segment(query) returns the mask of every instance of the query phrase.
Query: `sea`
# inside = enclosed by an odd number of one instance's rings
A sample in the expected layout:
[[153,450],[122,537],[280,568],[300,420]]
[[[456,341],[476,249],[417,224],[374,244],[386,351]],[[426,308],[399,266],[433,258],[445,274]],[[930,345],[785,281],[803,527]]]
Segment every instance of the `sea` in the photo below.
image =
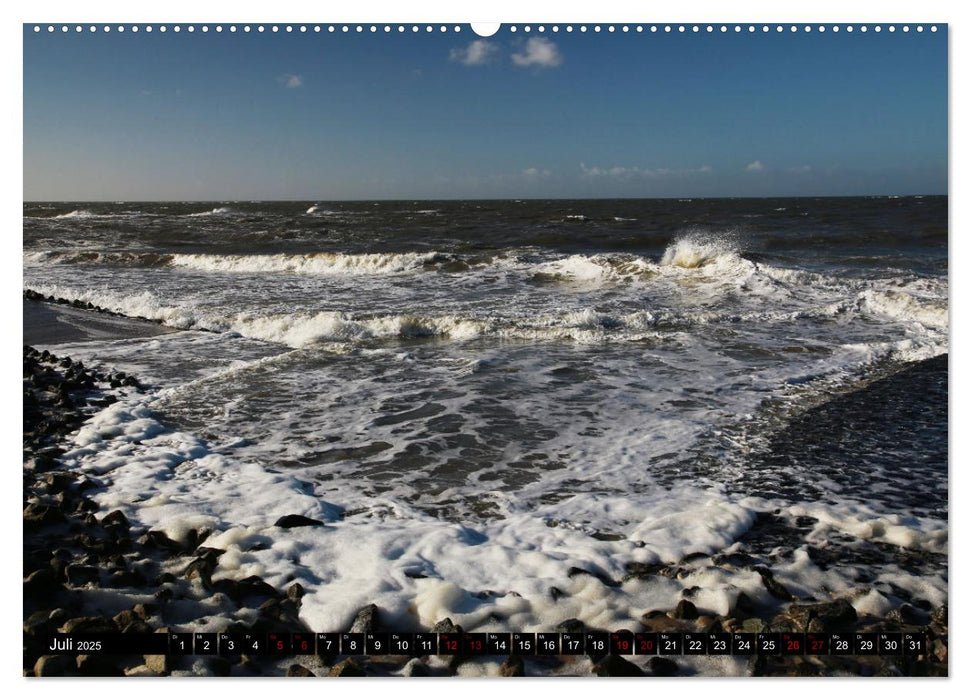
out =
[[[861,615],[881,616],[906,602],[929,610],[947,601],[948,501],[948,198],[899,197],[739,199],[277,202],[25,203],[23,207],[23,288],[162,324],[173,332],[145,337],[88,340],[45,347],[88,364],[132,373],[144,384],[93,416],[70,440],[64,462],[105,481],[98,503],[178,539],[192,529],[211,531],[206,545],[226,549],[214,578],[259,575],[275,586],[298,580],[306,589],[300,616],[315,631],[343,630],[359,608],[374,602],[388,626],[417,632],[448,616],[466,630],[544,631],[571,617],[599,629],[635,629],[644,612],[670,609],[686,595],[706,614],[729,614],[742,592],[758,605],[778,604],[751,563],[763,564],[797,600],[849,599]],[[636,576],[639,565],[691,563],[675,576]],[[324,525],[286,529],[273,524],[287,513],[319,519]],[[216,629],[227,621],[215,611],[202,625]]]

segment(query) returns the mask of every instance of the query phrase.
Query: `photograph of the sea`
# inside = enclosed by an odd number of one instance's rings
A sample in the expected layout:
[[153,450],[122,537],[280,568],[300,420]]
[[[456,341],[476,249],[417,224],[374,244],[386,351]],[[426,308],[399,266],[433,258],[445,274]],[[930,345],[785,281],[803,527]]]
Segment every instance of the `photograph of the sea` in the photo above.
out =
[[[111,557],[88,556],[94,574],[67,585],[93,591],[71,615],[110,617],[142,600],[146,624],[214,632],[274,615],[284,628],[337,632],[361,621],[388,630],[540,631],[705,629],[762,631],[795,607],[836,623],[928,625],[946,614],[948,582],[948,201],[940,196],[757,199],[23,203],[24,344],[58,358],[48,364],[112,398],[80,405],[53,447],[51,467],[84,479],[86,509],[99,521],[108,513],[142,549],[114,564],[139,576],[113,579]],[[746,658],[709,656],[676,660],[691,673],[742,674]],[[495,674],[498,662],[471,659],[464,674]]]

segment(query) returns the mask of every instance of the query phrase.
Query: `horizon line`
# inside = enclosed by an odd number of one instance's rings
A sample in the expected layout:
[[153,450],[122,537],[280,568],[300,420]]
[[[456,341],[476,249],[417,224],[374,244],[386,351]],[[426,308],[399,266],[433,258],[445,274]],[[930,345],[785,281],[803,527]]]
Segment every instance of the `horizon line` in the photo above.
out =
[[385,198],[350,198],[336,199],[316,198],[286,199],[282,198],[258,199],[226,199],[222,198],[192,199],[117,199],[113,198],[95,199],[23,199],[21,204],[96,203],[199,203],[270,203],[343,202],[403,202],[407,201],[444,202],[479,201],[646,201],[717,200],[750,199],[822,199],[948,197],[949,193],[935,193],[919,192],[913,193],[818,195],[750,195],[639,197],[495,197],[473,198],[454,197],[440,198],[405,197]]

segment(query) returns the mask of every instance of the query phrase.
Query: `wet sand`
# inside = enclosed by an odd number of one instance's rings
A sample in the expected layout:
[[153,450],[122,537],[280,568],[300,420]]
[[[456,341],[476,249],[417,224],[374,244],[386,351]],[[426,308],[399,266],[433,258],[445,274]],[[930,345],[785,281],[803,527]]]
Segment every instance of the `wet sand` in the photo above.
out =
[[59,304],[23,299],[23,344],[32,345],[49,345],[61,343],[95,340],[107,340],[154,336],[174,332],[174,330],[148,321],[137,320]]

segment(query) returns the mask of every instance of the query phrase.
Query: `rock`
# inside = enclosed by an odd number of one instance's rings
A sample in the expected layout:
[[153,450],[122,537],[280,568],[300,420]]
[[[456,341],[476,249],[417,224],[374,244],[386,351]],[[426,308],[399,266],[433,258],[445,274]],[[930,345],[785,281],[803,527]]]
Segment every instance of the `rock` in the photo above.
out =
[[46,484],[48,493],[55,494],[64,493],[74,481],[74,476],[66,472],[54,472],[43,475],[42,481]]
[[674,610],[674,616],[676,619],[687,620],[693,620],[698,619],[699,615],[697,608],[692,601],[681,599]]
[[99,507],[97,503],[88,497],[83,497],[78,504],[77,509],[78,512],[87,513],[93,513],[98,511]]
[[348,657],[331,668],[326,675],[329,677],[362,677],[367,675],[364,667],[355,657]]
[[700,586],[691,586],[691,587],[683,589],[681,593],[682,598],[686,598],[690,599],[694,597],[698,593],[702,590]]
[[23,629],[24,634],[33,637],[41,636],[46,634],[54,628],[51,622],[49,610],[41,610],[33,613],[24,620]]
[[748,567],[757,564],[757,559],[743,552],[735,552],[728,554],[720,554],[713,557],[712,562],[717,566],[730,566],[740,568]]
[[773,619],[773,625],[788,620],[794,624],[796,631],[817,632],[827,632],[838,631],[852,625],[857,619],[857,613],[851,604],[842,598],[829,603],[794,605],[789,607],[785,612]]
[[123,610],[112,617],[113,622],[117,625],[118,628],[123,630],[134,622],[139,620],[133,610]]
[[567,594],[558,587],[554,586],[549,588],[549,594],[554,602],[559,600]]
[[898,608],[889,612],[886,617],[888,621],[898,625],[917,625],[922,623],[926,619],[926,614],[910,605],[905,603]]
[[104,617],[95,617],[78,617],[68,620],[61,626],[60,631],[64,633],[87,634],[118,633],[118,629],[112,620]]
[[296,663],[289,666],[286,673],[286,677],[313,677],[316,675],[305,667]]
[[643,672],[639,667],[617,655],[613,654],[608,654],[591,668],[592,672],[601,677],[627,677],[644,676]]
[[254,631],[305,631],[298,615],[298,607],[295,601],[288,599],[269,598],[259,606],[260,616],[253,626]]
[[214,676],[221,677],[227,677],[231,675],[232,665],[229,659],[221,656],[213,656],[207,658],[205,662],[208,668]]
[[402,675],[405,677],[426,677],[430,674],[428,668],[419,658],[413,658],[406,664],[402,670]]
[[362,634],[372,633],[377,630],[379,622],[379,610],[377,606],[373,604],[369,604],[360,610],[355,617],[348,632]]
[[54,470],[57,466],[57,461],[48,456],[42,455],[38,455],[29,459],[24,462],[24,468],[35,473],[42,473]]
[[202,556],[192,561],[187,567],[184,573],[184,577],[189,581],[198,578],[202,584],[204,588],[209,589],[213,586],[211,578],[217,567],[217,560],[218,556],[208,555],[210,556]]
[[34,527],[66,522],[65,516],[55,507],[47,504],[31,503],[23,510],[23,521],[25,527],[31,526]]
[[558,623],[554,629],[554,631],[560,633],[581,634],[585,632],[585,626],[583,622],[575,618],[571,618]]
[[130,524],[123,512],[119,510],[115,510],[106,515],[101,521],[101,525],[106,528],[113,527],[128,530],[130,529]]
[[761,566],[756,566],[751,568],[758,573],[762,579],[763,584],[769,593],[774,597],[781,600],[788,601],[794,600],[794,596],[780,583],[774,577],[774,576],[768,568]]
[[34,665],[33,670],[35,676],[40,677],[73,676],[78,675],[78,669],[74,656],[54,655],[46,655],[38,658]]
[[461,634],[463,630],[460,626],[455,625],[450,618],[446,617],[438,622],[431,628],[430,632],[435,633],[457,633]]
[[746,593],[740,592],[736,600],[729,613],[729,617],[743,619],[751,617],[755,614],[756,608],[755,604]]
[[632,579],[645,580],[658,576],[673,579],[680,579],[685,577],[692,569],[689,567],[681,567],[676,565],[664,564],[646,564],[638,562],[629,562],[625,567],[628,573],[624,577],[624,581]]
[[120,630],[124,634],[151,634],[155,631],[152,626],[145,622],[140,620],[136,620],[128,624]]
[[170,538],[163,531],[150,530],[143,537],[139,539],[139,544],[147,547],[164,550],[174,553],[181,553],[183,550],[183,545],[176,541]]
[[287,598],[296,601],[300,601],[305,594],[305,588],[299,583],[296,582],[287,588],[286,593]]
[[79,655],[76,660],[77,670],[81,676],[110,677],[117,677],[126,675],[122,669],[110,661],[107,657],[95,655]]
[[948,605],[945,603],[938,608],[932,613],[931,618],[933,622],[939,625],[948,626]]
[[291,514],[280,517],[274,524],[275,526],[288,529],[290,528],[310,526],[323,525],[322,521],[297,514]]
[[95,567],[76,564],[70,564],[65,569],[65,574],[68,581],[73,587],[79,587],[91,583],[98,584],[100,580],[100,571]]
[[156,611],[156,607],[149,603],[139,603],[134,605],[132,609],[133,613],[141,620],[146,621],[154,615]]
[[238,603],[250,597],[268,597],[275,598],[280,597],[278,591],[258,576],[254,575],[240,580],[226,579],[217,580],[212,583],[212,591],[224,593]]
[[34,571],[23,580],[23,594],[25,599],[34,599],[46,596],[54,592],[60,587],[58,577],[53,569],[45,567]]
[[666,657],[660,656],[652,656],[648,663],[648,668],[654,676],[663,677],[670,677],[677,676],[679,672],[679,667],[676,662]]
[[137,571],[123,569],[112,572],[105,587],[112,588],[137,587],[145,585],[147,581],[145,577]]
[[760,633],[766,630],[766,624],[761,618],[747,618],[742,622],[740,631],[744,633]]
[[621,584],[604,574],[594,572],[577,567],[570,567],[566,575],[571,578],[582,575],[591,576],[595,578],[608,587],[619,587]]
[[167,655],[144,655],[145,666],[154,673],[162,675],[169,674],[170,668]]
[[498,672],[501,677],[521,677],[525,676],[525,669],[523,659],[519,656],[511,655],[500,665]]

